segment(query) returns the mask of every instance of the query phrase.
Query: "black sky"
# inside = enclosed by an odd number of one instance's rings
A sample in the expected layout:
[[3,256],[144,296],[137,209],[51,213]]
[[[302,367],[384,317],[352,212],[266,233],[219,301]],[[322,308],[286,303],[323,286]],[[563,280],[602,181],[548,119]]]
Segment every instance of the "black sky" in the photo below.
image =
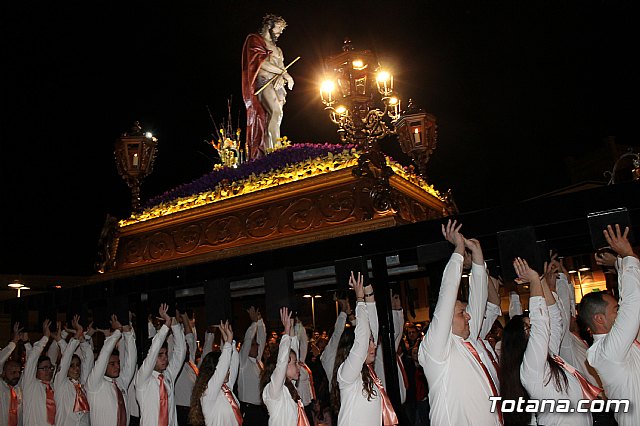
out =
[[562,158],[591,150],[606,136],[616,136],[618,142],[632,144],[631,129],[635,122],[638,36],[631,2],[596,1],[407,1],[391,2],[361,1],[321,2],[299,1],[146,1],[5,2],[1,7],[2,41],[2,120],[0,146],[2,273],[41,274],[91,274],[99,235],[106,213],[125,218],[129,212],[129,191],[115,170],[112,143],[137,120],[160,139],[155,171],[143,184],[143,200],[209,172],[214,154],[203,141],[214,131],[205,106],[209,105],[218,123],[226,116],[226,101],[232,96],[234,119],[245,117],[240,98],[240,54],[245,35],[256,30],[265,12],[280,13],[290,24],[279,41],[287,60],[303,57],[290,71],[297,83],[288,98],[281,132],[295,142],[337,142],[335,127],[328,121],[318,97],[317,87],[323,56],[339,52],[343,38],[349,35],[356,47],[376,50],[382,63],[394,69],[396,88],[403,99],[411,98],[439,119],[439,146],[430,163],[430,180],[440,191],[452,188],[460,210],[469,211],[524,199],[568,184]]

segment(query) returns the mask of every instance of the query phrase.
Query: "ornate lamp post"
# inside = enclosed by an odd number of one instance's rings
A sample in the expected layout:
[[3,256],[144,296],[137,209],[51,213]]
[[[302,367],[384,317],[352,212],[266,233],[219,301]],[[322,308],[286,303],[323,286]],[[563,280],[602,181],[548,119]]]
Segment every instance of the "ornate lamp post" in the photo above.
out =
[[[322,102],[326,105],[331,121],[338,125],[338,132],[342,142],[354,143],[368,151],[375,148],[376,141],[394,132],[383,119],[387,118],[393,121],[398,118],[400,107],[400,100],[393,95],[393,76],[387,71],[381,69],[374,54],[368,50],[356,51],[348,38],[344,43],[341,53],[326,59],[325,66],[331,75],[323,82],[320,92]],[[375,107],[382,106],[382,110]]]
[[416,164],[421,175],[426,177],[426,166],[431,154],[437,145],[437,130],[436,119],[434,115],[426,113],[421,109],[415,106],[410,98],[406,111],[402,112],[400,118],[395,122],[395,126],[403,152],[410,156]]
[[157,148],[157,139],[149,132],[143,132],[138,121],[136,121],[130,132],[123,133],[115,142],[115,154],[116,164],[119,174],[125,181],[131,190],[132,196],[132,208],[133,212],[139,211],[140,205],[140,186],[144,178],[152,172]]

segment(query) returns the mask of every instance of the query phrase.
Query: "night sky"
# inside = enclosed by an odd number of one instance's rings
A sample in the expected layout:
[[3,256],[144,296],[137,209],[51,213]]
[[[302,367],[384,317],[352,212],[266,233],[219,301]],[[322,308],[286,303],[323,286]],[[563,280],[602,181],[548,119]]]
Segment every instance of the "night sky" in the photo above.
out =
[[429,181],[443,192],[450,188],[461,211],[471,211],[525,199],[568,185],[563,158],[579,155],[600,144],[604,136],[615,136],[619,143],[638,144],[631,136],[631,126],[637,122],[637,24],[631,1],[438,1],[385,2],[367,1],[314,2],[306,1],[182,1],[123,1],[6,2],[1,6],[2,56],[2,118],[0,145],[2,274],[92,274],[99,234],[107,213],[121,218],[129,216],[130,191],[117,173],[113,157],[114,140],[137,120],[160,140],[154,172],[142,185],[142,201],[180,184],[192,181],[211,170],[214,156],[212,148],[204,143],[214,130],[207,109],[208,105],[218,125],[227,116],[227,99],[232,99],[232,117],[244,126],[244,107],[241,101],[240,54],[245,35],[258,29],[264,13],[280,13],[289,23],[279,42],[287,61],[302,56],[290,71],[297,84],[288,96],[281,133],[294,142],[338,142],[335,126],[329,121],[317,94],[323,56],[338,53],[345,35],[351,38],[356,48],[375,50],[382,64],[393,70],[397,92],[405,103],[409,97],[439,119],[439,145],[429,165]]

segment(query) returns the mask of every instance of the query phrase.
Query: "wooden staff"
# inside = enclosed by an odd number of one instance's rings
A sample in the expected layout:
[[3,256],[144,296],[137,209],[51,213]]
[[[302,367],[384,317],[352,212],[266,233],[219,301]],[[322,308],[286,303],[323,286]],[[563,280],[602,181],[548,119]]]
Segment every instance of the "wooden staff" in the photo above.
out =
[[259,89],[253,94],[257,96],[260,93],[270,84],[277,78],[283,75],[290,66],[300,59],[300,56],[299,56],[296,58],[284,68],[283,72],[273,77]]

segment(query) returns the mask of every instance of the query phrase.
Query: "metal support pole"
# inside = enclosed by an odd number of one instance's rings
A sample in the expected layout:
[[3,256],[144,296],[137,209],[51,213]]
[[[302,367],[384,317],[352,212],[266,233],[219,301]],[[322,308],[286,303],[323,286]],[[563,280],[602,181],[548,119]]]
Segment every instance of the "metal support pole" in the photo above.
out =
[[398,371],[396,358],[394,332],[393,315],[391,305],[389,279],[387,271],[386,259],[385,255],[378,254],[372,257],[373,283],[374,289],[376,296],[376,305],[378,313],[379,327],[379,336],[378,345],[382,345],[382,350],[385,379],[385,388],[397,414],[401,416],[401,410]]

